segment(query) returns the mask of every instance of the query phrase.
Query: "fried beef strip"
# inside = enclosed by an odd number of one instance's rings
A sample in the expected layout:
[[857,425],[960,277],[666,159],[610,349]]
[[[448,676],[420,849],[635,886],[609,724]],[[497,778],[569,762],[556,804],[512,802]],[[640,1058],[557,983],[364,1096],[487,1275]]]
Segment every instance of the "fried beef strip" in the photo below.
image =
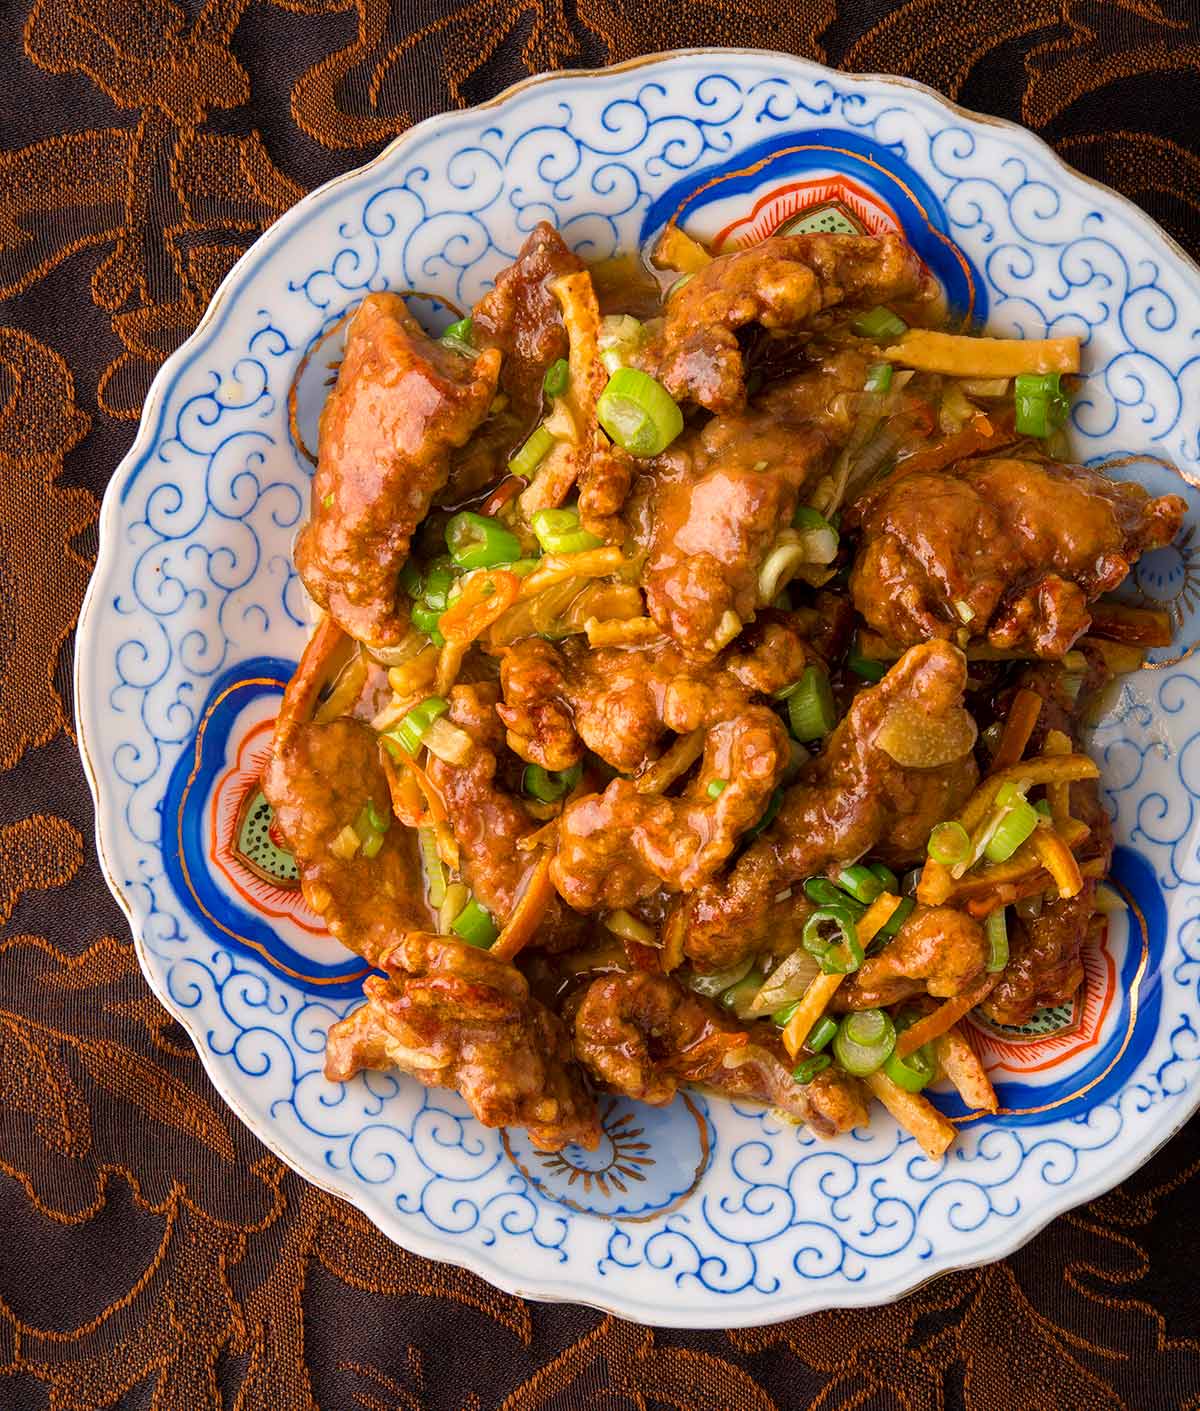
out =
[[550,286],[561,277],[584,270],[583,263],[566,245],[557,231],[546,222],[540,222],[526,239],[515,261],[498,275],[493,289],[481,297],[472,310],[474,339],[478,347],[499,349],[503,355],[499,388],[507,394],[521,426],[527,430],[542,408],[542,380],[551,363],[568,355],[568,340],[560,306]]
[[989,949],[982,925],[968,914],[949,906],[917,907],[879,954],[869,956],[834,996],[832,1008],[839,1010],[885,1007],[923,992],[940,999],[955,996],[970,988],[984,973]]
[[691,400],[716,413],[739,411],[745,402],[745,368],[736,330],[755,322],[771,332],[801,331],[821,312],[843,304],[872,305],[922,294],[926,287],[919,259],[901,236],[864,237],[830,234],[775,236],[749,248],[713,259],[667,302],[662,330],[644,351],[639,364],[659,379],[677,401]]
[[412,535],[446,482],[452,449],[463,446],[485,416],[495,391],[501,353],[493,348],[470,359],[425,336],[398,294],[382,293],[367,295],[350,323],[338,379],[321,415],[318,466],[313,482],[310,519],[296,539],[295,563],[309,593],[352,636],[375,646],[396,643],[409,627],[408,603],[399,601],[398,582]]
[[799,678],[808,656],[801,633],[788,616],[767,611],[714,665],[700,669],[667,637],[633,649],[621,647],[591,648],[578,637],[559,646],[538,637],[523,638],[505,652],[501,672],[504,701],[496,709],[508,728],[507,745],[523,759],[558,771],[580,760],[585,746],[621,772],[632,773],[644,767],[668,730],[682,735],[733,717],[749,704],[753,695],[775,692]]
[[[1010,959],[999,981],[980,1008],[987,1018],[998,1024],[1020,1026],[1028,1022],[1036,1008],[1067,1003],[1084,980],[1080,949],[1096,934],[1095,880],[1085,877],[1083,889],[1072,899],[1055,898],[1045,903],[1039,916],[1024,915],[1019,907],[1008,911]],[[1087,651],[1089,670],[1082,691],[1070,691],[1065,687],[1071,675],[1060,662],[1043,662],[1022,672],[1014,687],[1032,690],[1043,697],[1043,705],[1030,747],[1034,753],[1042,748],[1048,731],[1057,730],[1074,740],[1077,735],[1080,704],[1107,676],[1100,658]],[[1073,781],[1069,792],[1070,815],[1089,826],[1089,834],[1073,849],[1081,861],[1098,860],[1108,870],[1113,848],[1111,821],[1100,799],[1097,780]]]
[[590,983],[575,1013],[575,1052],[594,1078],[616,1092],[656,1106],[670,1102],[681,1083],[702,1083],[735,1100],[763,1101],[807,1122],[817,1135],[828,1136],[867,1124],[866,1100],[855,1079],[830,1068],[803,1087],[794,1081],[777,1035],[763,1024],[748,1032],[716,1005],[686,990],[671,977],[639,972],[605,976]]
[[484,1126],[525,1126],[537,1148],[552,1152],[574,1143],[594,1150],[602,1135],[596,1107],[572,1052],[569,1033],[560,1019],[530,994],[527,982],[513,965],[451,938],[411,931],[401,937],[384,958],[390,977],[370,976],[363,986],[368,1002],[329,1029],[324,1070],[331,1081],[345,1081],[363,1069],[399,1068],[428,1086],[457,1090]]
[[275,822],[284,843],[297,862],[305,898],[339,940],[374,964],[400,931],[428,924],[414,833],[392,823],[375,858],[365,858],[360,851],[347,861],[329,849],[344,827],[352,826],[368,800],[382,819],[391,815],[391,802],[374,731],[361,722],[343,717],[324,724],[304,724],[290,731],[276,744],[262,779],[263,792],[275,811]]
[[720,417],[684,434],[657,461],[628,508],[635,537],[647,553],[642,579],[650,615],[686,652],[700,660],[710,659],[764,604],[760,595],[760,571],[780,532],[789,528],[798,503],[825,471],[837,446],[849,436],[853,422],[852,394],[861,393],[867,362],[855,349],[825,354],[813,368],[768,391],[741,414]]
[[862,525],[862,541],[850,583],[855,606],[868,622],[892,641],[905,645],[933,637],[986,639],[992,646],[1047,658],[1062,656],[1089,626],[1088,604],[1120,583],[1143,552],[1169,543],[1178,531],[1186,505],[1178,495],[1151,498],[1140,485],[1115,481],[1086,467],[1028,460],[996,459],[967,461],[946,472],[890,477],[855,506],[853,515]]
[[[540,826],[497,778],[498,754],[503,748],[503,729],[495,711],[498,689],[493,682],[456,685],[451,692],[449,719],[470,735],[477,745],[467,762],[458,766],[431,756],[427,766],[429,777],[442,796],[452,831],[461,851],[463,873],[476,898],[502,925],[514,908],[537,855],[520,849],[517,843]],[[539,927],[535,943],[554,950],[580,943],[587,924],[554,898]]]
[[360,720],[344,717],[317,724],[310,719],[317,696],[346,640],[328,620],[315,634],[285,692],[277,721],[269,760],[262,776],[263,792],[273,809],[279,836],[296,861],[305,898],[339,941],[374,964],[401,931],[427,926],[430,916],[424,900],[415,834],[392,823],[375,858],[365,858],[360,851],[345,859],[330,848],[345,827],[352,827],[368,801],[381,819],[391,817],[392,805],[375,732]]
[[629,779],[615,778],[602,794],[585,795],[567,806],[560,817],[557,849],[551,865],[551,877],[561,896],[577,911],[629,908],[664,885],[674,891],[691,891],[727,860],[743,832],[760,818],[791,756],[787,734],[776,713],[763,706],[751,706],[734,719],[714,725],[707,737],[701,767],[681,797],[640,793]]
[[920,858],[932,825],[955,815],[977,781],[977,769],[972,753],[939,768],[919,769],[898,765],[874,740],[893,707],[917,708],[932,722],[961,706],[967,666],[961,651],[937,640],[908,650],[877,686],[861,691],[818,755],[803,768],[798,781],[788,790],[776,819],[743,853],[730,872],[707,883],[679,903],[669,925],[683,927],[684,947],[695,969],[710,971],[725,969],[757,951],[778,916],[777,894],[833,864],[849,862],[872,850],[896,865]]

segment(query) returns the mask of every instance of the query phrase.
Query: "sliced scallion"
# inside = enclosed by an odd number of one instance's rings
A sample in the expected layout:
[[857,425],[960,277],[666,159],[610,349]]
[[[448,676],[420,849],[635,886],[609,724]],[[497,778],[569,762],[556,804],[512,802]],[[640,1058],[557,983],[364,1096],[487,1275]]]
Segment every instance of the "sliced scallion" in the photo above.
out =
[[864,385],[864,390],[871,393],[883,394],[889,391],[892,383],[893,373],[893,367],[891,363],[885,362],[880,362],[869,365]]
[[926,1045],[904,1058],[892,1052],[882,1065],[884,1074],[900,1087],[909,1092],[918,1093],[931,1082],[936,1072],[936,1063]]
[[422,577],[420,571],[415,563],[410,559],[405,562],[400,571],[399,578],[399,585],[406,595],[415,600],[421,597],[422,589]]
[[903,897],[887,921],[876,934],[869,949],[875,951],[882,949],[885,944],[897,934],[900,928],[912,913],[915,908],[916,902],[912,896]]
[[865,912],[865,907],[855,901],[832,881],[825,877],[818,876],[807,879],[802,886],[807,898],[819,907],[833,905],[848,906],[856,918]]
[[446,527],[445,540],[454,562],[462,569],[488,568],[519,557],[521,550],[519,539],[495,519],[468,510],[453,515]]
[[508,469],[511,474],[526,479],[531,478],[534,472],[555,444],[555,438],[544,424],[539,424],[519,449],[513,454],[508,463]]
[[828,676],[822,668],[811,664],[805,670],[796,688],[787,697],[788,716],[793,736],[802,744],[822,738],[832,730],[836,719],[834,704]]
[[880,306],[861,314],[854,319],[852,325],[854,332],[860,336],[878,341],[899,337],[907,331],[907,324],[888,308]]
[[399,744],[409,756],[415,757],[419,751],[422,743],[433,722],[448,712],[449,704],[443,697],[431,696],[409,710],[399,722],[385,733]]
[[466,356],[475,357],[475,350],[472,342],[473,332],[473,317],[467,316],[451,324],[444,332],[441,337],[442,344],[447,347]]
[[560,554],[580,552],[600,547],[603,542],[600,538],[582,529],[577,508],[568,506],[560,508],[545,508],[535,511],[532,517],[532,529],[545,553]]
[[816,958],[825,974],[847,974],[857,970],[864,957],[862,948],[858,940],[855,918],[849,908],[838,903],[819,908],[808,917],[802,935],[803,948]]
[[489,948],[497,938],[499,931],[490,913],[472,895],[462,910],[451,924],[451,930],[468,944],[478,948]]
[[880,862],[873,862],[866,865],[879,881],[883,890],[898,895],[900,891],[900,884],[898,876],[891,868]]
[[537,764],[526,765],[522,778],[522,787],[525,793],[542,802],[554,802],[563,797],[573,789],[580,779],[582,771],[581,766],[577,764],[563,771],[549,771]]
[[947,821],[935,825],[930,834],[927,845],[927,854],[935,862],[945,866],[954,866],[966,860],[970,854],[971,846],[970,836],[964,826],[956,821]]
[[715,800],[719,798],[728,785],[728,781],[724,779],[714,779],[707,784],[706,793],[707,797],[711,800]]
[[824,1053],[818,1053],[806,1059],[795,1067],[793,1071],[793,1078],[798,1085],[805,1086],[812,1082],[817,1075],[831,1066],[832,1061],[829,1055]]
[[985,847],[984,852],[989,862],[997,863],[1006,862],[1024,842],[1031,836],[1038,824],[1039,816],[1035,808],[1023,798],[1018,798],[1001,818]]
[[418,629],[428,635],[436,646],[444,645],[444,638],[438,628],[441,613],[430,608],[420,603],[415,603],[411,610],[411,620]]
[[449,602],[450,594],[456,583],[456,576],[450,563],[444,559],[430,564],[424,579],[421,596],[425,606],[439,613],[445,610]]
[[805,1041],[805,1046],[815,1053],[825,1049],[835,1036],[838,1029],[838,1022],[828,1015],[823,1015],[813,1027]]
[[1003,970],[1008,963],[1009,957],[1009,945],[1005,907],[1001,907],[989,914],[985,923],[985,931],[989,947],[989,956],[985,968],[988,973],[997,973]]
[[872,903],[885,889],[884,884],[869,867],[860,864],[845,868],[840,871],[836,880],[839,887],[857,901],[865,905]]
[[551,399],[562,396],[566,391],[569,385],[569,364],[565,358],[559,358],[550,365],[543,378],[543,390],[546,396]]
[[1047,437],[1064,424],[1069,410],[1069,403],[1061,387],[1061,373],[1023,373],[1016,376],[1014,389],[1015,407],[1015,429],[1019,434],[1043,438]]
[[846,658],[846,665],[848,669],[861,678],[871,683],[875,683],[883,679],[887,671],[886,663],[870,659],[852,651]]
[[596,413],[601,426],[618,446],[636,456],[647,457],[659,455],[683,430],[683,418],[679,407],[666,390],[657,380],[637,368],[619,367],[613,374],[597,402]]
[[861,1077],[877,1071],[892,1053],[896,1042],[896,1028],[889,1015],[880,1009],[868,1009],[850,1013],[843,1019],[833,1040],[833,1050],[841,1067],[853,1075]]

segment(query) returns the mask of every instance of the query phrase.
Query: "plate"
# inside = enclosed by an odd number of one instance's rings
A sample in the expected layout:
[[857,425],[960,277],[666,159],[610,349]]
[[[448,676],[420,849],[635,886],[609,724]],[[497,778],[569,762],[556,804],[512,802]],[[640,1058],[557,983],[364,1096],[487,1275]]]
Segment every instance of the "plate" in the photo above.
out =
[[[100,557],[79,625],[76,683],[81,745],[95,798],[100,859],[131,924],[148,983],[187,1029],[223,1098],[269,1147],[311,1181],[352,1201],[397,1243],[532,1298],[583,1301],[650,1324],[721,1328],[775,1321],[825,1307],[885,1302],[940,1272],[1005,1256],[1059,1212],[1100,1194],[1137,1168],[1197,1107],[1200,858],[1198,852],[1200,670],[1193,649],[1200,571],[1194,537],[1200,455],[1200,337],[1196,267],[1133,205],[1065,168],[1041,142],[1017,127],[965,113],[922,87],[895,79],[845,76],[777,53],[708,50],[654,57],[609,70],[534,78],[484,106],[423,122],[370,163],[314,192],[278,221],[234,267],[195,333],[157,375],[134,446],[113,477],[103,505]],[[933,1163],[880,1111],[868,1131],[825,1143],[760,1111],[686,1095],[661,1111],[605,1098],[601,1149],[541,1156],[521,1133],[484,1130],[456,1097],[383,1073],[332,1086],[320,1073],[325,1029],[356,1004],[364,965],[328,937],[299,894],[256,783],[281,692],[307,634],[307,611],[289,548],[305,512],[316,424],[345,313],[370,289],[412,290],[414,312],[437,329],[478,297],[537,221],[549,218],[587,259],[643,245],[668,218],[728,249],[782,230],[905,230],[963,317],[1015,335],[1080,334],[1087,369],[1071,428],[1080,459],[1149,455],[1125,468],[1158,492],[1185,487],[1192,513],[1179,543],[1142,559],[1131,594],[1170,607],[1181,643],[1116,689],[1092,739],[1119,842],[1114,872],[1128,904],[1088,960],[1086,985],[1074,1005],[1040,1013],[1025,1029],[975,1031],[1003,1108],[986,1121],[939,1097],[962,1131],[950,1155]]]

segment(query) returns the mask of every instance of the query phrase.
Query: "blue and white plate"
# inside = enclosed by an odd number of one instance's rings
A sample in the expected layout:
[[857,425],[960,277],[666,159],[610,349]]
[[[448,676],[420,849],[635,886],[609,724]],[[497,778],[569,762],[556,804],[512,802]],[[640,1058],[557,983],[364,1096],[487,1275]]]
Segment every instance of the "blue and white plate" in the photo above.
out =
[[846,76],[776,53],[703,50],[526,82],[483,107],[418,125],[370,164],[312,193],[269,230],[228,276],[197,331],[156,377],[135,445],[114,476],[103,506],[100,558],[80,623],[76,682],[82,749],[96,799],[99,847],[110,884],[129,916],[148,982],[189,1031],[218,1090],[264,1142],[310,1180],[347,1198],[407,1249],[469,1267],[503,1288],[536,1298],[584,1301],[648,1323],[701,1327],[766,1323],[824,1307],[888,1301],[938,1272],[1002,1257],[1057,1214],[1104,1191],[1139,1166],[1198,1106],[1200,911],[1198,839],[1200,670],[1192,654],[1200,576],[1191,518],[1178,544],[1142,561],[1135,594],[1171,607],[1179,644],[1117,690],[1093,738],[1118,839],[1116,875],[1129,903],[1087,962],[1087,984],[1072,1006],[1040,1013],[1025,1030],[976,1033],[1004,1106],[984,1121],[940,1098],[962,1128],[954,1150],[934,1163],[880,1109],[869,1130],[824,1143],[763,1113],[688,1094],[663,1111],[606,1100],[601,1151],[538,1155],[522,1133],[484,1130],[456,1097],[386,1074],[331,1086],[321,1074],[325,1029],[355,1004],[364,966],[327,936],[274,843],[257,782],[279,696],[307,635],[306,607],[289,551],[307,504],[313,438],[341,318],[369,289],[411,290],[416,314],[437,328],[484,292],[536,222],[549,218],[589,260],[644,245],[668,218],[728,249],[780,229],[904,230],[964,316],[1013,334],[1079,333],[1087,366],[1073,427],[1080,459],[1135,453],[1158,457],[1125,468],[1158,492],[1200,485],[1200,276],[1183,254],[1136,207],[1065,168],[1041,142],[1014,126],[966,114],[928,90],[896,79]]

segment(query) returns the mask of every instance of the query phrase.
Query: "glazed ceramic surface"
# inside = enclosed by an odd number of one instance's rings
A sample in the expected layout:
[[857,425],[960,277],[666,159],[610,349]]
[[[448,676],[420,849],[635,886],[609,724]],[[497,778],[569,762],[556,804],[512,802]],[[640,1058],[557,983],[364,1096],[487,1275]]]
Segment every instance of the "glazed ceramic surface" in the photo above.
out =
[[769,1115],[690,1094],[661,1111],[604,1098],[601,1150],[538,1155],[522,1133],[482,1129],[457,1097],[384,1073],[333,1086],[321,1076],[325,1030],[357,1003],[364,965],[330,938],[304,902],[257,785],[280,695],[306,638],[309,618],[290,548],[306,509],[318,415],[338,352],[337,324],[368,290],[402,289],[431,330],[441,327],[484,292],[536,222],[550,219],[586,259],[644,246],[668,218],[726,250],[781,230],[905,231],[962,317],[1014,335],[1080,334],[1086,371],[1071,427],[1080,460],[1143,452],[1175,462],[1138,461],[1122,470],[1157,491],[1190,489],[1200,471],[1200,314],[1196,268],[1133,206],[1065,169],[1042,143],[1015,127],[964,114],[926,90],[894,80],[842,76],[783,55],[708,51],[667,56],[600,73],[535,79],[483,107],[422,123],[369,165],[313,193],[273,227],[232,270],[200,327],[157,376],[135,445],[113,478],[104,505],[100,557],[79,630],[76,698],[104,868],[131,921],[148,982],[189,1031],[217,1087],[244,1122],[304,1176],[354,1202],[397,1242],[531,1297],[586,1301],[647,1322],[702,1327],[769,1322],[826,1306],[886,1301],[940,1271],[1002,1257],[1057,1213],[1104,1191],[1146,1159],[1197,1107],[1200,866],[1196,846],[1200,777],[1194,516],[1176,546],[1142,560],[1131,595],[1170,607],[1178,643],[1112,693],[1093,735],[1117,837],[1116,878],[1129,904],[1087,959],[1087,981],[1073,1005],[1040,1012],[1024,1030],[974,1030],[1003,1105],[997,1117],[975,1118],[949,1093],[936,1100],[961,1126],[956,1147],[935,1163],[880,1109],[869,1129],[826,1143]]

